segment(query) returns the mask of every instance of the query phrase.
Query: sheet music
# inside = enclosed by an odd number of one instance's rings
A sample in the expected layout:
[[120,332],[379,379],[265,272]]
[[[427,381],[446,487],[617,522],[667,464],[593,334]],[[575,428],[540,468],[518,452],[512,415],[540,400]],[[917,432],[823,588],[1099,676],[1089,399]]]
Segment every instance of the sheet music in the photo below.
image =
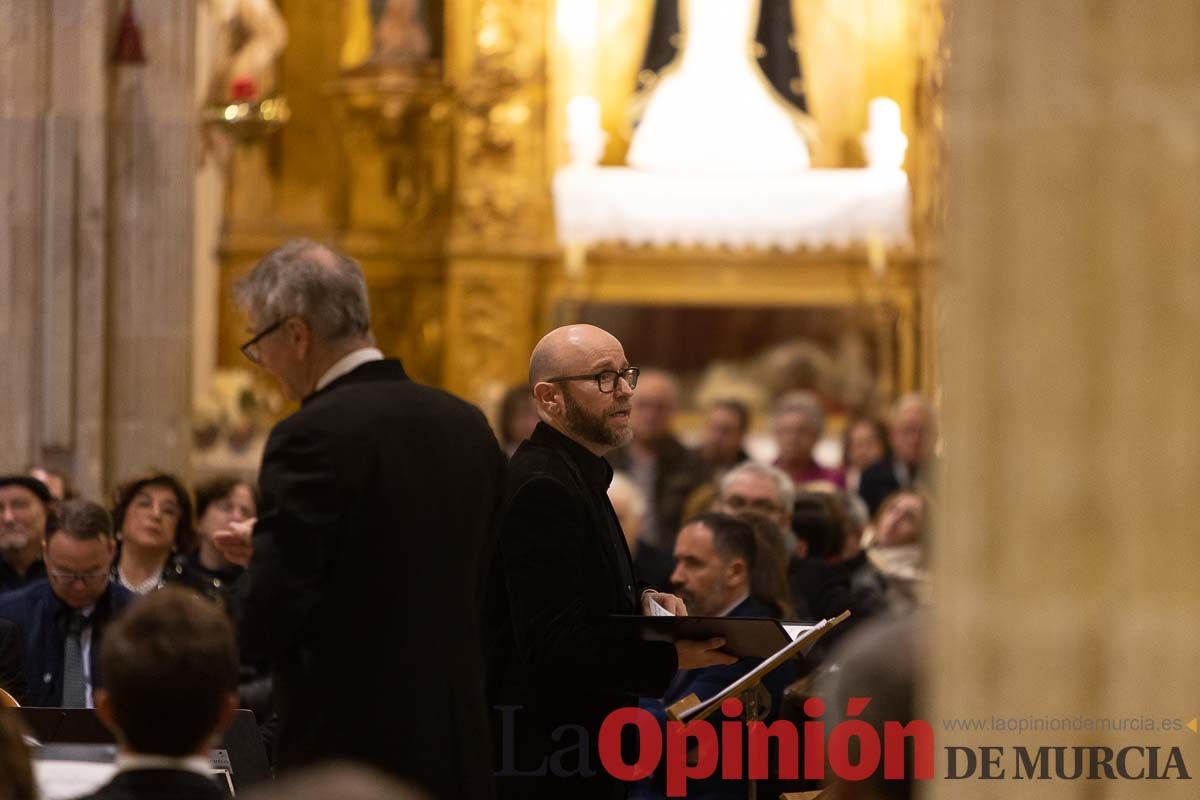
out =
[[793,642],[799,637],[816,626],[814,625],[791,623],[780,623]]
[[676,616],[651,597],[647,598],[649,604],[650,616]]
[[116,764],[79,761],[45,760],[34,759],[33,764],[36,784],[39,788],[42,800],[67,800],[92,793],[110,781],[117,771]]

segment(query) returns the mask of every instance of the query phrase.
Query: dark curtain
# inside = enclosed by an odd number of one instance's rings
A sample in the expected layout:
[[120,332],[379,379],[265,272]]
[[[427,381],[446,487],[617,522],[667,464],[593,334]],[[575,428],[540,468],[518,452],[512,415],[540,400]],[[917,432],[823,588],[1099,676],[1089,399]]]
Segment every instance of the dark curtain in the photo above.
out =
[[[803,85],[797,44],[791,4],[791,0],[761,0],[756,36],[755,51],[759,68],[781,97],[800,111],[807,113],[808,107]],[[676,57],[681,44],[679,0],[655,0],[651,27],[638,80],[638,90],[646,89]]]

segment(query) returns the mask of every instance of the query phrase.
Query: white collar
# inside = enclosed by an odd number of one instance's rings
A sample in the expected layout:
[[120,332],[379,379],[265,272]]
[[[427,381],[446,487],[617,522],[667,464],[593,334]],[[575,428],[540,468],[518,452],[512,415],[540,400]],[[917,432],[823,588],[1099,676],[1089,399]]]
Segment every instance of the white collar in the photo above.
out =
[[364,347],[353,351],[344,356],[332,365],[319,379],[314,390],[319,391],[335,380],[347,374],[363,364],[384,359],[384,355],[379,349],[372,347]]
[[203,756],[197,755],[182,757],[129,753],[122,752],[117,755],[116,763],[119,771],[123,772],[135,770],[154,769],[165,769],[192,772],[207,777],[212,774],[211,764],[209,759]]
[[750,592],[747,590],[742,593],[736,600],[721,613],[717,615],[721,617],[726,617],[735,609],[749,598]]

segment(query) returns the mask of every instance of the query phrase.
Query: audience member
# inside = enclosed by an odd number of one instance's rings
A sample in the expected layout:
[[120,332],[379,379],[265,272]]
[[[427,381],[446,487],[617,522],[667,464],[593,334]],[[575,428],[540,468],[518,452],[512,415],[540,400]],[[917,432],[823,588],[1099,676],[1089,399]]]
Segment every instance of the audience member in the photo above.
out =
[[933,435],[931,412],[925,400],[919,394],[908,394],[897,400],[890,422],[889,437],[891,452],[879,461],[864,470],[860,479],[858,493],[866,503],[872,516],[876,515],[884,499],[899,489],[929,484],[929,477],[926,473]]
[[35,783],[30,750],[25,740],[24,727],[19,714],[0,710],[0,800],[37,800],[39,794]]
[[718,479],[732,467],[750,458],[744,447],[744,441],[751,424],[750,409],[743,403],[736,400],[718,400],[709,407],[701,440],[696,452],[712,477]]
[[646,497],[648,510],[641,538],[670,553],[675,534],[680,526],[684,504],[691,493],[706,480],[706,468],[699,458],[681,444],[671,430],[678,402],[678,389],[674,378],[666,372],[646,369],[640,376],[638,390],[633,396],[630,422],[634,436],[629,445],[613,452],[608,459],[614,468],[626,472]]
[[787,578],[787,568],[789,561],[786,535],[774,519],[769,516],[746,510],[735,516],[751,526],[755,534],[756,550],[750,581],[752,597],[770,612],[769,616],[782,619],[795,619],[795,608],[791,599]]
[[885,595],[890,610],[901,612],[929,604],[930,598],[930,584],[925,562],[923,540],[928,531],[929,501],[925,494],[916,490],[901,490],[889,496],[880,507],[874,522],[864,536],[866,564],[860,564],[851,575],[852,586],[856,591],[873,589]]
[[230,561],[214,543],[214,533],[227,529],[232,521],[242,523],[257,517],[258,497],[253,483],[228,475],[223,475],[211,479],[199,485],[196,490],[196,530],[198,545],[194,550],[176,555],[172,569],[168,570],[168,580],[180,583],[204,595],[223,607],[228,607],[234,587],[244,568]]
[[118,488],[112,513],[120,544],[116,562],[113,567],[113,578],[130,591],[142,595],[161,587],[169,577],[177,577],[183,568],[172,560],[172,554],[189,554],[194,546],[192,504],[189,492],[175,476],[163,472],[151,471],[127,481]]
[[25,668],[21,645],[21,630],[15,623],[7,619],[0,619],[0,687],[20,703],[26,703],[26,689]]
[[77,494],[66,473],[62,471],[43,466],[32,465],[25,471],[32,477],[43,482],[47,487],[55,501],[74,499]]
[[888,437],[887,426],[880,420],[873,417],[856,417],[849,422],[843,432],[842,442],[843,460],[842,466],[846,482],[845,487],[848,492],[857,494],[862,473],[867,468],[884,458],[888,453],[887,445]]
[[615,472],[608,489],[608,495],[621,527],[632,558],[639,592],[649,588],[660,590],[669,587],[673,563],[671,557],[654,545],[638,538],[646,515],[646,501],[640,491],[624,473]]
[[498,413],[500,443],[506,455],[511,458],[522,441],[529,438],[538,421],[533,395],[528,384],[519,384],[508,389],[503,396]]
[[[795,488],[789,476],[778,468],[747,460],[727,472],[721,480],[713,510],[735,515],[747,511],[757,512],[771,518],[790,537],[791,514],[795,499]],[[793,548],[789,541],[789,553]]]
[[[709,513],[689,521],[675,539],[675,570],[672,576],[673,583],[688,605],[689,613],[698,616],[774,617],[783,598],[769,596],[770,588],[753,586],[758,560],[764,556],[758,545],[760,537],[748,521],[723,513]],[[761,663],[758,658],[742,658],[731,664],[680,671],[659,700],[643,699],[640,704],[665,724],[667,707],[693,694],[701,701],[710,698]],[[715,777],[688,785],[688,796],[708,798],[746,798],[748,784],[744,781],[725,781]],[[769,723],[774,720],[782,702],[783,691],[796,677],[794,663],[788,662],[768,675],[763,683],[771,698],[771,710],[764,719]],[[639,783],[630,795],[635,800],[665,797],[660,769],[658,774]],[[708,720],[718,726],[724,716],[718,711]],[[765,786],[759,786],[762,796],[779,796]],[[765,590],[768,595],[766,604],[757,598]],[[758,516],[765,525],[775,526],[768,518]]]
[[[256,517],[258,504],[257,492],[253,484],[231,475],[213,477],[196,488],[196,506],[198,547],[190,553],[178,555],[174,558],[174,569],[168,571],[167,580],[198,592],[220,606],[232,618],[236,616],[237,587],[245,568],[230,561],[215,543],[215,533],[229,528],[231,523],[244,523]],[[274,754],[278,719],[274,715],[273,683],[269,674],[255,664],[243,663],[239,671],[238,689],[241,707],[253,710],[269,754]]]
[[836,495],[817,492],[804,492],[797,497],[793,523],[799,545],[788,567],[788,581],[791,595],[798,608],[806,606],[814,619],[833,617],[849,609],[852,613],[851,618],[829,634],[822,646],[829,647],[860,623],[884,610],[886,603],[880,583],[858,578],[861,569],[871,570],[865,552],[857,551],[851,558],[843,559],[839,556],[845,547],[843,540],[851,526]]
[[[816,693],[824,698],[827,711],[825,730],[830,731],[846,719],[845,711],[851,698],[870,697],[871,702],[852,718],[857,723],[864,722],[873,728],[880,741],[885,741],[885,725],[907,726],[918,717],[916,694],[924,677],[925,665],[922,653],[927,650],[928,624],[923,615],[915,614],[903,618],[877,620],[858,628],[844,639],[829,660],[837,669],[825,669],[816,682]],[[907,800],[914,796],[914,749],[910,739],[904,746],[903,778],[889,780],[883,768],[876,769],[869,778],[859,781],[845,781],[833,776],[827,793],[839,800]]]
[[772,428],[778,448],[778,454],[775,465],[787,473],[797,487],[819,482],[831,484],[839,489],[845,486],[845,477],[840,470],[824,467],[817,463],[812,452],[820,440],[825,428],[825,415],[820,401],[813,393],[800,391],[784,394],[776,403],[772,421]]
[[118,740],[117,775],[107,784],[83,800],[217,800],[225,796],[210,775],[210,749],[237,712],[237,657],[233,629],[226,615],[193,592],[181,587],[169,587],[138,599],[121,619],[112,625],[101,648],[101,663],[106,679],[105,687],[97,691],[96,713]]
[[64,502],[47,520],[44,556],[48,577],[0,597],[0,617],[16,623],[22,632],[28,704],[35,706],[93,707],[93,691],[102,685],[102,673],[98,668],[98,652],[107,628],[134,596],[128,590],[109,579],[115,551],[112,519],[106,510],[94,503],[80,499]]
[[32,581],[45,577],[45,567],[41,557],[47,517],[52,496],[46,485],[36,478],[24,475],[0,476],[0,593],[20,587]]

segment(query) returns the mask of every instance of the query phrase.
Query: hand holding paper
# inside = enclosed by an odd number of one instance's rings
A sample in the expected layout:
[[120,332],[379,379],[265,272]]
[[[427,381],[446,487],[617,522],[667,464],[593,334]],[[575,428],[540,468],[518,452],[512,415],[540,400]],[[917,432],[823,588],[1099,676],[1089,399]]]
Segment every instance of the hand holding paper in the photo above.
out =
[[643,616],[687,616],[687,610],[684,601],[679,597],[672,594],[653,591],[645,591],[642,596]]

